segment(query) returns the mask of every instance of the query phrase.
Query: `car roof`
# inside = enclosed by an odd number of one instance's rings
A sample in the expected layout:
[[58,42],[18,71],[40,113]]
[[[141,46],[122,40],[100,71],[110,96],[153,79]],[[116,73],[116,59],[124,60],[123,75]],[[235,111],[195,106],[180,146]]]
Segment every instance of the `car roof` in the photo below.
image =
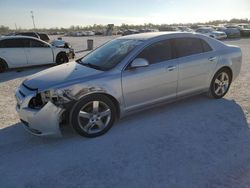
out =
[[200,27],[197,29],[205,29],[203,30],[214,29],[211,27]]
[[137,34],[134,34],[121,37],[118,39],[126,39],[143,40],[149,40],[154,38],[167,37],[165,36],[174,37],[186,37],[199,36],[201,35],[193,32],[175,32],[177,31],[173,32],[171,31],[169,32],[153,32]]
[[36,34],[36,32],[35,32],[29,31],[31,32],[18,32],[15,34]]

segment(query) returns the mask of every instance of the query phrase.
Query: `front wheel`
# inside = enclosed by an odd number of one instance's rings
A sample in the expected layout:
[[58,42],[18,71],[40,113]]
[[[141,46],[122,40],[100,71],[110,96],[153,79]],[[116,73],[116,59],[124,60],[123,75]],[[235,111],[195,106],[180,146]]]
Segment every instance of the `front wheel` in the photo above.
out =
[[115,121],[116,117],[116,112],[115,107],[111,100],[107,97],[103,95],[89,95],[91,96],[84,97],[81,101],[77,103],[71,114],[71,123],[75,131],[82,136],[89,137],[96,137],[105,134],[113,125]]
[[59,53],[56,58],[56,64],[58,65],[68,62],[69,60],[66,54],[64,53]]
[[225,96],[229,89],[231,84],[232,78],[231,72],[227,69],[221,69],[215,74],[211,82],[210,87],[208,94],[211,97],[218,99],[223,97],[224,96]]

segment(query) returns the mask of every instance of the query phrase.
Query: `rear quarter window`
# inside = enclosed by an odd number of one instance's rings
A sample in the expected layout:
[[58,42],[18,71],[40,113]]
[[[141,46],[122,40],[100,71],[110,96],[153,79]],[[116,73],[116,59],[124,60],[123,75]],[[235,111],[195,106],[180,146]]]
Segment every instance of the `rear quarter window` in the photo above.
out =
[[213,51],[212,50],[212,49],[210,45],[205,41],[201,39],[200,38],[202,45],[204,53],[205,52]]

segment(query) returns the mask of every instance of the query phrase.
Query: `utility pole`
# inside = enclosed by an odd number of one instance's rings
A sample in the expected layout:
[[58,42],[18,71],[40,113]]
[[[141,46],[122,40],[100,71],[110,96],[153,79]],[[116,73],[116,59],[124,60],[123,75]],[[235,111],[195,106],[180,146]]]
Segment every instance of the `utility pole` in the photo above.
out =
[[35,24],[33,11],[30,11],[32,20],[33,21],[33,25],[34,29],[36,29]]
[[16,23],[15,22],[15,26],[16,32],[18,30],[17,27]]

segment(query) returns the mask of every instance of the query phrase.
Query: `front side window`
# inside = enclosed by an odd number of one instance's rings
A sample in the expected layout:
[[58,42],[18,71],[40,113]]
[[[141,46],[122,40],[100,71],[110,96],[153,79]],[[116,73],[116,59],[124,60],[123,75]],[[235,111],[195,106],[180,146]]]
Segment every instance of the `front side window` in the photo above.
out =
[[200,39],[196,38],[176,38],[178,39],[174,39],[174,44],[176,52],[177,57],[182,57],[197,54],[203,53],[203,47]]
[[35,40],[33,39],[28,40],[30,41],[30,47],[33,48],[41,48],[48,47],[48,45],[40,41]]
[[117,39],[109,42],[98,48],[84,57],[78,60],[77,62],[83,65],[93,68],[101,70],[108,70],[114,67],[122,61],[132,50],[143,42],[144,41],[129,39]]
[[136,57],[139,58],[143,58],[145,59],[151,64],[157,63],[165,61],[172,59],[172,55],[171,42],[168,40],[163,41],[157,42],[153,44],[148,47],[147,47]]

